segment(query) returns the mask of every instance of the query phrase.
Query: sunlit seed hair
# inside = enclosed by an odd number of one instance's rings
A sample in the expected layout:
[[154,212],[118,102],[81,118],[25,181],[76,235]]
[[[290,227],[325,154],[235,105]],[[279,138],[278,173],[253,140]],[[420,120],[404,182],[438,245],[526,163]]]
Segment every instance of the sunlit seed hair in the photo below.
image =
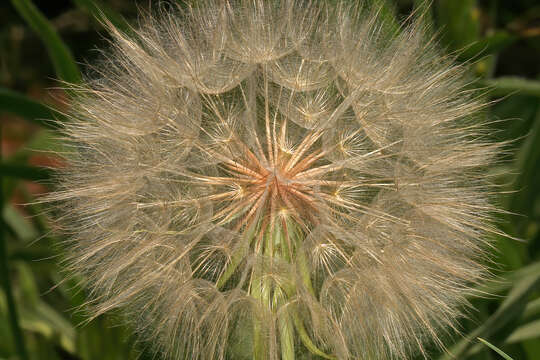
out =
[[467,89],[466,69],[442,54],[415,15],[398,30],[381,20],[380,9],[343,2],[238,0],[204,1],[185,7],[168,6],[156,15],[148,15],[131,37],[110,26],[112,49],[84,86],[76,89],[68,122],[64,123],[68,167],[59,175],[58,189],[50,198],[62,209],[58,222],[70,237],[67,246],[68,268],[84,278],[94,316],[119,308],[137,327],[139,334],[169,359],[292,359],[301,352],[331,359],[404,359],[420,354],[430,357],[426,349],[453,331],[474,285],[484,279],[492,207],[485,172],[499,146],[488,141],[478,111],[486,105],[476,93]]

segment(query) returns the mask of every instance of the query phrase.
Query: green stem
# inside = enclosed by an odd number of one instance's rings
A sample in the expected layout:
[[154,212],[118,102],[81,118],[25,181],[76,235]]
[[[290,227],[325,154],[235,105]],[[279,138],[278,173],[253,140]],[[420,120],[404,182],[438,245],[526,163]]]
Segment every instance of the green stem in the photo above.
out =
[[300,272],[301,276],[303,282],[310,294],[315,295],[315,293],[311,282],[311,278],[304,249],[299,242],[300,237],[299,232],[300,233],[299,229],[287,219],[287,228],[290,229],[290,237],[293,247],[295,251],[295,260]]
[[[312,284],[306,257],[303,247],[299,244],[300,240],[299,229],[287,219],[287,228],[290,229],[290,236],[293,248],[295,249],[295,259],[299,269],[303,283],[307,290],[313,295],[315,294]],[[292,313],[293,322],[300,339],[304,345],[311,353],[324,358],[327,359],[335,360],[336,358],[322,351],[314,344],[306,330],[297,312],[293,310]]]
[[[282,355],[281,360],[295,360],[294,339],[294,328],[291,321],[290,316],[287,311],[282,311],[278,316],[280,339],[281,351]],[[276,297],[279,295],[275,295]]]
[[238,266],[242,261],[245,257],[251,244],[254,239],[254,235],[256,230],[259,225],[255,221],[248,230],[247,230],[243,240],[243,245],[233,251],[230,263],[226,266],[225,271],[221,274],[216,283],[216,287],[221,290],[225,284],[233,274],[236,270]]
[[225,270],[216,282],[216,287],[221,290],[225,284],[233,274],[236,270],[238,266],[245,257],[246,252],[244,247],[241,247],[232,252],[231,261],[227,266]]
[[[257,318],[257,316],[253,316],[253,329],[254,333],[253,338],[253,356],[254,360],[261,360],[265,359],[265,348],[262,333],[261,335],[262,328],[261,319]],[[262,302],[262,271],[257,271],[254,277],[254,281],[250,285],[250,295],[256,299]]]
[[[7,250],[7,246],[3,231],[4,227],[0,225],[0,280],[6,296],[7,302],[10,326],[16,349],[21,360],[27,360],[28,357],[21,328],[19,323],[15,300],[14,300],[9,272]],[[2,211],[4,208],[3,183],[3,178],[0,174],[0,204]],[[0,143],[2,138],[1,126],[0,129]],[[0,149],[0,160],[2,156]]]
[[304,327],[302,322],[298,314],[295,312],[292,314],[295,327],[299,335],[300,339],[306,348],[312,353],[326,359],[336,360],[337,358],[333,356],[327,354],[318,348],[312,341],[309,335]]
[[[286,288],[281,289],[280,287],[276,286],[274,290],[273,300],[275,308],[279,310],[278,318],[278,322],[280,338],[281,352],[281,359],[286,360],[295,360],[294,337],[294,328],[287,308],[281,308],[288,302],[288,295],[286,291],[287,284],[282,285]],[[274,245],[277,247],[276,255],[281,259],[289,260],[289,250],[287,245],[287,241],[284,237],[285,232],[281,229],[281,225],[279,221],[276,221],[274,232],[270,238],[270,243],[273,245],[269,248],[273,253]]]

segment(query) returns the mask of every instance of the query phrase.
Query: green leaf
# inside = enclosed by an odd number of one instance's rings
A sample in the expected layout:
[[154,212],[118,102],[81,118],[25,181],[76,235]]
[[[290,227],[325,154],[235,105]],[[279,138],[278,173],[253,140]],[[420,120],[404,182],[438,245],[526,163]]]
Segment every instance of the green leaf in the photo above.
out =
[[10,204],[6,204],[3,209],[2,217],[6,225],[14,232],[18,239],[23,240],[21,241],[26,242],[34,240],[39,236],[38,232],[30,221],[18,212],[14,206]]
[[40,125],[51,128],[56,128],[53,122],[49,120],[54,119],[63,120],[63,115],[44,104],[31,99],[24,95],[6,88],[0,88],[0,112],[6,112],[20,116],[21,116],[37,123]]
[[534,276],[534,274],[540,273],[540,262],[536,262],[520,268],[519,270],[511,272],[507,272],[496,279],[476,288],[476,292],[480,293],[494,295],[500,294],[504,292],[509,290],[512,286],[522,279],[530,276]]
[[443,40],[455,50],[463,50],[475,42],[479,40],[480,28],[480,14],[476,4],[476,0],[441,0],[437,2],[437,10],[438,25],[444,28],[443,36]]
[[[516,179],[514,187],[516,191],[512,198],[510,205],[510,210],[521,215],[532,215],[533,210],[538,189],[535,185],[535,179],[539,173],[540,159],[540,132],[540,109],[532,125],[532,128],[526,140],[523,144],[517,155],[516,164],[518,175]],[[521,226],[520,233],[524,233],[523,228],[528,219],[520,219]]]
[[[498,101],[490,108],[490,114],[492,119],[503,119],[504,121],[494,123],[492,127],[496,131],[494,135],[498,141],[512,141],[509,145],[513,151],[523,143],[525,138],[529,133],[532,126],[536,118],[537,113],[540,109],[538,98],[529,96],[512,95]],[[506,174],[514,173],[513,168],[509,171],[506,171]]]
[[491,88],[491,91],[488,93],[492,96],[504,96],[512,94],[527,95],[535,96],[540,98],[540,81],[527,79],[519,77],[501,77],[493,79],[487,80],[483,80],[480,84]]
[[27,143],[26,146],[29,150],[34,152],[55,153],[61,153],[66,151],[63,141],[59,137],[57,132],[46,129],[43,129],[35,134]]
[[[4,159],[4,163],[0,162],[0,166],[5,165],[6,179],[9,180],[7,171],[14,171],[10,179],[16,179],[20,178],[35,181],[48,180],[53,172],[50,168],[40,167],[35,167],[24,165],[35,155],[42,155],[46,157],[53,163],[57,160],[60,161],[61,155],[56,156],[65,152],[66,148],[62,144],[57,132],[46,129],[42,129],[36,132],[32,138],[26,142],[24,146],[19,149],[7,159]],[[11,169],[15,165],[23,168],[17,169]]]
[[537,298],[537,299],[530,301],[527,305],[524,311],[523,316],[524,319],[528,319],[534,317],[535,317],[540,314],[540,298]]
[[489,347],[503,357],[504,359],[509,360],[513,360],[512,358],[501,350],[482,338],[478,338],[478,340],[485,344],[485,345]]
[[96,359],[103,360],[126,360],[130,359],[137,360],[141,360],[145,358],[156,360],[161,359],[154,354],[149,357],[142,357],[140,353],[138,354],[134,343],[133,330],[113,324],[106,316],[101,316],[79,329],[76,347],[78,357],[90,360]]
[[536,263],[533,272],[518,280],[496,312],[489,317],[484,323],[470,333],[449,349],[447,353],[442,356],[441,359],[460,359],[464,358],[474,344],[473,340],[479,337],[488,338],[494,335],[505,326],[521,316],[526,304],[529,295],[538,289],[540,284],[540,263]]
[[91,15],[100,22],[109,21],[117,28],[121,30],[122,32],[127,33],[131,32],[131,28],[127,21],[119,14],[109,7],[102,3],[96,0],[71,0],[74,4],[85,11]]
[[462,60],[467,60],[475,58],[492,54],[500,51],[507,47],[516,41],[519,38],[513,35],[512,35],[506,31],[500,30],[486,37],[476,41],[472,43],[468,46],[460,53],[458,57]]
[[[537,319],[516,328],[504,341],[505,344],[513,344],[540,338],[540,320]],[[528,302],[522,316],[523,320],[526,321],[529,319],[536,318],[540,312],[540,298]],[[469,356],[475,355],[484,349],[480,344],[476,344],[471,348],[467,354]]]
[[517,343],[526,340],[531,339],[540,338],[540,320],[536,320],[524,325],[519,327],[507,338],[506,343]]
[[21,325],[23,329],[39,333],[48,339],[57,341],[65,350],[71,353],[75,352],[75,330],[72,324],[65,318],[49,305],[42,300],[39,291],[34,274],[27,264],[20,262],[17,265],[18,282],[20,294],[19,293],[20,315]]
[[12,163],[0,163],[0,172],[3,176],[19,178],[20,179],[35,181],[39,181],[46,180],[50,179],[52,171],[46,168]]
[[[4,211],[9,207],[5,204],[3,196],[3,191],[0,191],[0,208],[2,211],[2,218],[0,222],[0,285],[5,295],[8,321],[10,325],[10,331],[13,342],[19,358],[23,360],[29,359],[24,337],[21,329],[17,307],[13,293],[10,272],[10,265],[8,259],[7,243],[4,231]],[[0,189],[3,189],[3,177],[0,175]],[[0,140],[2,137],[2,128],[0,125]],[[1,147],[0,148],[0,159],[2,154]]]
[[69,49],[64,43],[52,25],[32,2],[31,0],[11,0],[11,2],[18,12],[43,41],[46,47],[57,74],[60,79],[70,83],[79,83],[81,80],[81,75],[77,65]]

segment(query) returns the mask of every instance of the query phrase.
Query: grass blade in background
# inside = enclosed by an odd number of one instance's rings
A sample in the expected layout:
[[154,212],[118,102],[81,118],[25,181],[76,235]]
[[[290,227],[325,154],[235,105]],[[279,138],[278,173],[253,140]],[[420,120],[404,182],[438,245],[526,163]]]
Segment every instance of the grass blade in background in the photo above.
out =
[[506,360],[513,360],[513,359],[501,350],[482,338],[478,338],[478,340],[496,352],[500,355]]
[[88,13],[101,22],[107,20],[111,22],[114,26],[120,30],[125,33],[129,33],[131,28],[128,22],[119,14],[105,4],[101,3],[96,0],[71,0],[75,5]]
[[519,327],[507,338],[506,343],[517,343],[526,340],[538,338],[540,337],[540,320],[534,321]]
[[0,250],[0,278],[2,287],[4,291],[7,302],[10,326],[12,337],[19,356],[21,360],[25,360],[29,359],[27,353],[25,343],[19,321],[19,318],[15,301],[13,295],[12,286],[9,273],[9,269],[7,255],[7,248],[4,236],[3,224],[0,224]]
[[[518,236],[523,236],[528,218],[534,216],[535,206],[535,200],[538,193],[538,187],[536,183],[537,176],[540,172],[539,166],[540,162],[540,108],[537,113],[527,138],[521,147],[516,157],[516,166],[518,173],[514,186],[516,192],[512,197],[509,210],[525,216],[515,220],[517,226]],[[539,86],[540,91],[540,82],[538,82]]]
[[473,340],[479,337],[488,338],[494,335],[512,321],[520,317],[524,310],[529,296],[539,289],[540,281],[540,268],[536,268],[536,271],[519,280],[511,290],[506,298],[496,312],[492,315],[481,325],[466,336],[449,349],[447,353],[442,356],[439,360],[460,359],[464,359],[474,345]]
[[31,99],[24,95],[9,89],[1,88],[0,86],[0,112],[7,112],[16,115],[21,116],[38,124],[50,128],[56,128],[53,121],[49,121],[52,119],[62,119],[63,117],[59,112],[55,111],[46,105]]
[[479,40],[481,25],[479,19],[480,14],[477,7],[476,0],[439,0],[437,3],[437,18],[439,27],[443,27],[443,40],[454,50],[462,50]]
[[2,176],[13,177],[26,180],[35,181],[39,181],[46,180],[50,179],[51,175],[51,170],[43,167],[39,167],[19,164],[15,164],[0,162],[0,173],[2,173]]
[[[504,345],[515,344],[525,341],[534,340],[540,338],[540,320],[535,320],[530,322],[526,322],[515,329],[504,341]],[[530,316],[528,313],[534,311],[537,316],[540,309],[540,299],[537,299],[530,302],[526,307],[522,317],[524,320]],[[485,349],[481,344],[475,344],[467,354],[471,356],[479,353]]]
[[482,81],[482,84],[492,88],[489,94],[493,96],[505,96],[510,94],[527,95],[533,96],[540,97],[540,81],[533,80],[517,77],[501,77],[499,78],[491,79]]
[[78,67],[68,47],[64,43],[52,25],[32,2],[31,0],[11,0],[11,2],[18,12],[42,40],[46,47],[57,74],[61,80],[71,83],[77,83],[81,81],[81,75]]
[[[10,327],[13,340],[20,359],[25,360],[29,359],[19,320],[17,309],[13,294],[8,261],[7,246],[6,239],[4,235],[4,228],[3,219],[0,218],[0,281],[6,297]],[[3,176],[0,176],[0,207],[3,211],[5,204],[3,190]],[[0,126],[0,144],[2,139],[2,129]],[[0,147],[0,161],[2,158],[1,146]]]
[[465,48],[463,50],[459,55],[460,58],[466,60],[470,59],[474,59],[495,53],[499,52],[515,42],[519,38],[504,30],[500,30],[481,39],[471,44]]

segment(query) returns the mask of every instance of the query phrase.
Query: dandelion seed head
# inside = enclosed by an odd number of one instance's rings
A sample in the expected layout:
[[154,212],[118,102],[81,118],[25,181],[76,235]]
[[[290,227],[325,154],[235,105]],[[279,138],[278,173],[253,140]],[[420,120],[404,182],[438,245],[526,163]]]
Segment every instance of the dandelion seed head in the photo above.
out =
[[170,4],[157,15],[149,15],[131,37],[110,26],[112,49],[84,86],[76,89],[68,122],[64,124],[68,166],[59,176],[59,189],[49,198],[61,205],[59,223],[69,235],[67,267],[84,277],[95,316],[119,308],[136,326],[140,335],[170,359],[292,359],[299,351],[336,359],[404,359],[419,353],[427,357],[429,344],[442,345],[441,338],[454,329],[474,285],[486,278],[486,252],[492,212],[485,172],[499,146],[486,140],[486,131],[476,115],[485,105],[479,95],[467,90],[466,69],[441,54],[434,40],[427,35],[421,18],[411,20],[397,31],[381,18],[378,7],[305,1],[224,0],[199,2],[181,9]]

